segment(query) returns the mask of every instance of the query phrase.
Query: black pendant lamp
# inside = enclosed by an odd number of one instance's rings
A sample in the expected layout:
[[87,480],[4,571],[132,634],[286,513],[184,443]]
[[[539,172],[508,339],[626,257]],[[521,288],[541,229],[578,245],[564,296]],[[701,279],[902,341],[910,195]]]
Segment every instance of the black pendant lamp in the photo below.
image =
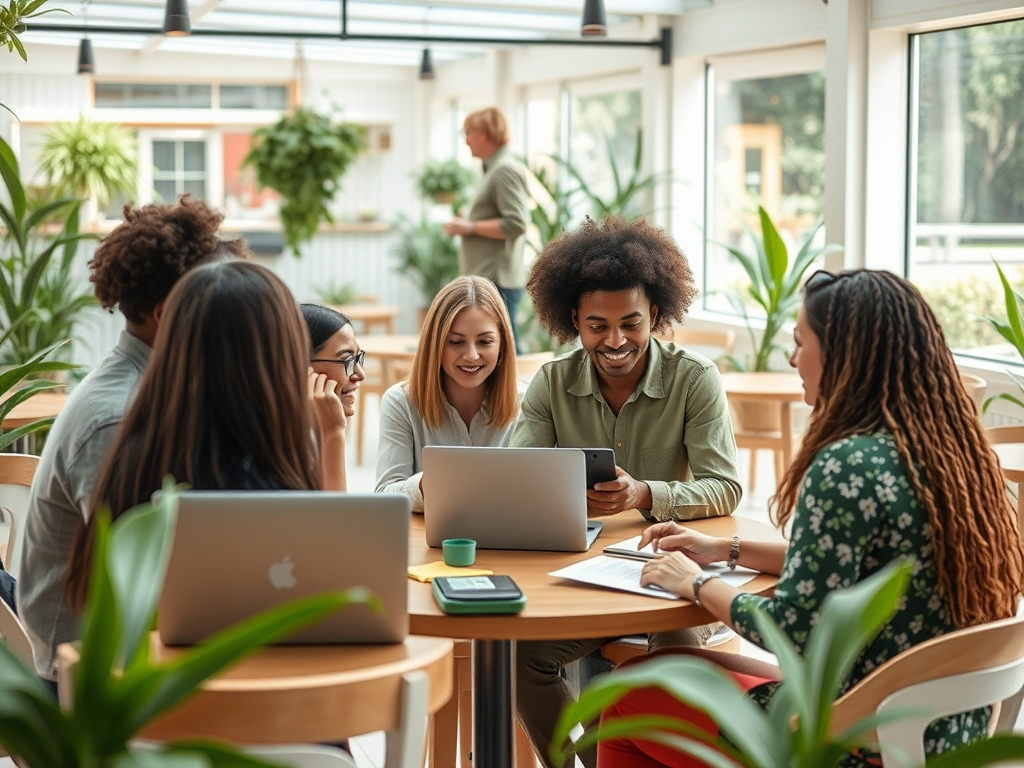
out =
[[165,18],[163,26],[163,33],[168,36],[185,36],[191,34],[191,29],[188,4],[187,0],[167,0],[165,11]]
[[430,48],[426,47],[423,51],[419,72],[419,80],[433,80],[435,75]]
[[80,46],[78,56],[78,63],[77,74],[93,74],[95,70],[95,64],[93,50],[90,38],[84,37],[80,42]]
[[585,37],[602,37],[607,36],[607,19],[603,0],[585,0],[582,19],[581,35]]

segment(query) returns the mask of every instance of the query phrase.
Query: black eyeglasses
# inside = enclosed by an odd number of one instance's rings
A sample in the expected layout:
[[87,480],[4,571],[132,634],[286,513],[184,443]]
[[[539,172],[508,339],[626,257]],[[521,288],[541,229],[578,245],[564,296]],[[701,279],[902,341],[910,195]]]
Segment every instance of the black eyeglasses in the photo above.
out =
[[362,349],[358,353],[343,359],[312,359],[311,363],[330,363],[343,365],[347,376],[352,376],[356,366],[362,367],[364,363],[366,353]]

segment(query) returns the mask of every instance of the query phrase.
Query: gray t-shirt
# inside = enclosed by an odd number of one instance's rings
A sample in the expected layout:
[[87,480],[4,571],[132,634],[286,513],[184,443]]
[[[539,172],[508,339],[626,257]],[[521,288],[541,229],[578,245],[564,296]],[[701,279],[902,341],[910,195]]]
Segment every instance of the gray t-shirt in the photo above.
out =
[[58,644],[78,639],[78,619],[67,606],[64,584],[65,573],[80,521],[90,515],[93,485],[126,410],[136,391],[151,352],[150,347],[124,330],[116,347],[74,390],[57,418],[45,445],[33,483],[26,517],[23,550],[17,589],[18,608],[31,642],[37,674],[51,680],[56,678],[55,654]]

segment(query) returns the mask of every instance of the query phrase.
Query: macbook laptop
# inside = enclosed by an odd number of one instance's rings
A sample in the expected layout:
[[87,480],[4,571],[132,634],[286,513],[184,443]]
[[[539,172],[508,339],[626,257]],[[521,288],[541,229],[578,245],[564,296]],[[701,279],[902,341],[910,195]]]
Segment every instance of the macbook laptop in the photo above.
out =
[[478,548],[567,551],[580,552],[587,550],[599,533],[602,522],[587,520],[585,456],[583,450],[572,448],[503,448],[428,446],[422,450],[424,518],[427,545],[438,548],[446,538],[471,538],[476,540]]
[[176,532],[158,612],[158,628],[162,642],[169,645],[193,644],[213,633],[268,608],[304,596],[361,585],[367,587],[382,600],[386,611],[379,615],[363,604],[346,607],[285,639],[284,643],[398,643],[408,635],[407,576],[410,501],[405,495],[278,491],[269,492],[187,491],[179,496]]

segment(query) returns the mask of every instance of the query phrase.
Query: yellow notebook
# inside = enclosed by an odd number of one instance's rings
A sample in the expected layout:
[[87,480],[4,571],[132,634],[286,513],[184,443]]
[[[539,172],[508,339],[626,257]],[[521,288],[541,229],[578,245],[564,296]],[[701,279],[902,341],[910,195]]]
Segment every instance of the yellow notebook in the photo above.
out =
[[455,567],[446,565],[442,560],[428,563],[408,566],[408,573],[409,577],[421,582],[428,583],[438,576],[464,576],[493,575],[493,571],[484,568],[464,567]]

